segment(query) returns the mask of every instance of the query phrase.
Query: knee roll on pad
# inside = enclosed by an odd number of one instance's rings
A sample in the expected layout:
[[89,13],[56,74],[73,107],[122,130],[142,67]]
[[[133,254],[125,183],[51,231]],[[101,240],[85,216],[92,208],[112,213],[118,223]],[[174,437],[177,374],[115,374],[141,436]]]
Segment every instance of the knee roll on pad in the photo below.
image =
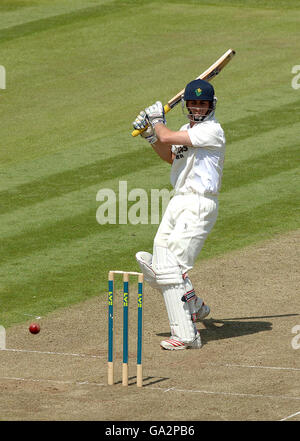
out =
[[141,251],[137,253],[136,254],[136,259],[143,274],[144,274],[144,278],[145,280],[152,288],[161,290],[160,289],[160,285],[157,283],[156,279],[156,275],[153,269],[152,264],[152,254],[151,254],[147,252]]
[[156,275],[156,280],[159,285],[181,284],[183,281],[181,268],[178,264],[176,257],[168,248],[154,245],[153,257],[152,264],[153,269]]

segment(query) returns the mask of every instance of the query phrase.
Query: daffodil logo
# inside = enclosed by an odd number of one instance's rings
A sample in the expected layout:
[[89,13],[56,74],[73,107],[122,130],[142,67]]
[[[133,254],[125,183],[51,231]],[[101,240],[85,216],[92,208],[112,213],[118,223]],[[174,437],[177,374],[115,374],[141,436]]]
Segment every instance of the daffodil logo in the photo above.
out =
[[195,90],[196,95],[199,96],[202,94],[202,90],[203,89],[199,88]]

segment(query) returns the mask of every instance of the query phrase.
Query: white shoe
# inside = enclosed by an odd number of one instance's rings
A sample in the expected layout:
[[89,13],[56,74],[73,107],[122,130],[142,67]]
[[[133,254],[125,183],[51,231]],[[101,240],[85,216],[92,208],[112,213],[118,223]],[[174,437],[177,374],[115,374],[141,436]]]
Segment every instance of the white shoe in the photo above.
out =
[[196,313],[194,322],[198,322],[203,320],[203,319],[209,315],[210,311],[210,309],[208,305],[207,305],[203,302],[201,307],[200,308]]
[[173,350],[194,349],[200,349],[202,346],[200,334],[198,331],[197,334],[195,338],[192,342],[188,343],[183,342],[179,337],[175,336],[170,338],[171,339],[161,341],[160,345],[162,349],[169,350]]

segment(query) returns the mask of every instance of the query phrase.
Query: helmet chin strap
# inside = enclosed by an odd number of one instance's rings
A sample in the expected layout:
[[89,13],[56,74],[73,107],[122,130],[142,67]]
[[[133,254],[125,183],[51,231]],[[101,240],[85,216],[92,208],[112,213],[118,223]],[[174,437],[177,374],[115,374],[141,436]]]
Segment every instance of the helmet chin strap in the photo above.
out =
[[[199,116],[194,116],[191,110],[187,106],[188,114],[185,114],[190,121],[190,122],[194,122],[197,123],[202,122],[207,119],[210,115],[214,114],[215,109],[216,107],[217,99],[215,96],[214,99],[212,103],[212,106],[208,108],[207,113],[206,111],[205,115]],[[182,109],[184,112],[184,101],[182,101]]]
[[210,115],[210,113],[214,110],[211,108],[209,108],[205,114],[206,115],[198,116],[194,116],[192,112],[189,109],[189,113],[188,118],[193,122],[202,122],[206,117]]

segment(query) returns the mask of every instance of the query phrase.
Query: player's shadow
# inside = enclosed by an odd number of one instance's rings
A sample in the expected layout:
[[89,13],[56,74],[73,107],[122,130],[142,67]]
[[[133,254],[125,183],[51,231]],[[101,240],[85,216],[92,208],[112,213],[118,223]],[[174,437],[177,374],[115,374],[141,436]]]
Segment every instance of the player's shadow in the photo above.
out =
[[[225,339],[254,334],[261,332],[272,331],[272,322],[268,321],[261,321],[257,319],[276,318],[293,316],[297,316],[300,314],[285,314],[283,315],[262,316],[250,317],[242,317],[223,319],[214,319],[212,318],[203,320],[201,325],[197,326],[201,334],[202,345],[209,342],[209,341]],[[170,337],[170,333],[161,333],[157,336],[166,337]]]
[[201,335],[202,344],[208,343],[210,341],[225,339],[249,335],[272,330],[272,323],[268,321],[253,321],[253,320],[244,322],[239,320],[219,320],[211,318],[209,319],[203,320],[201,330],[199,326],[199,328]]
[[[272,330],[272,323],[264,321],[249,321],[245,322],[238,320],[233,319],[229,320],[219,320],[211,318],[203,320],[201,325],[197,326],[200,331],[201,335],[202,344],[208,343],[210,341],[222,339],[226,339]],[[170,333],[161,333],[157,336],[166,337],[170,337]]]
[[202,343],[204,344],[210,341],[215,340],[230,338],[258,333],[272,330],[272,322],[266,321],[259,321],[256,319],[277,318],[294,316],[298,316],[299,314],[296,313],[292,314],[283,314],[279,315],[240,317],[215,320],[217,319],[211,319],[203,320],[204,329],[201,329],[201,335]]

